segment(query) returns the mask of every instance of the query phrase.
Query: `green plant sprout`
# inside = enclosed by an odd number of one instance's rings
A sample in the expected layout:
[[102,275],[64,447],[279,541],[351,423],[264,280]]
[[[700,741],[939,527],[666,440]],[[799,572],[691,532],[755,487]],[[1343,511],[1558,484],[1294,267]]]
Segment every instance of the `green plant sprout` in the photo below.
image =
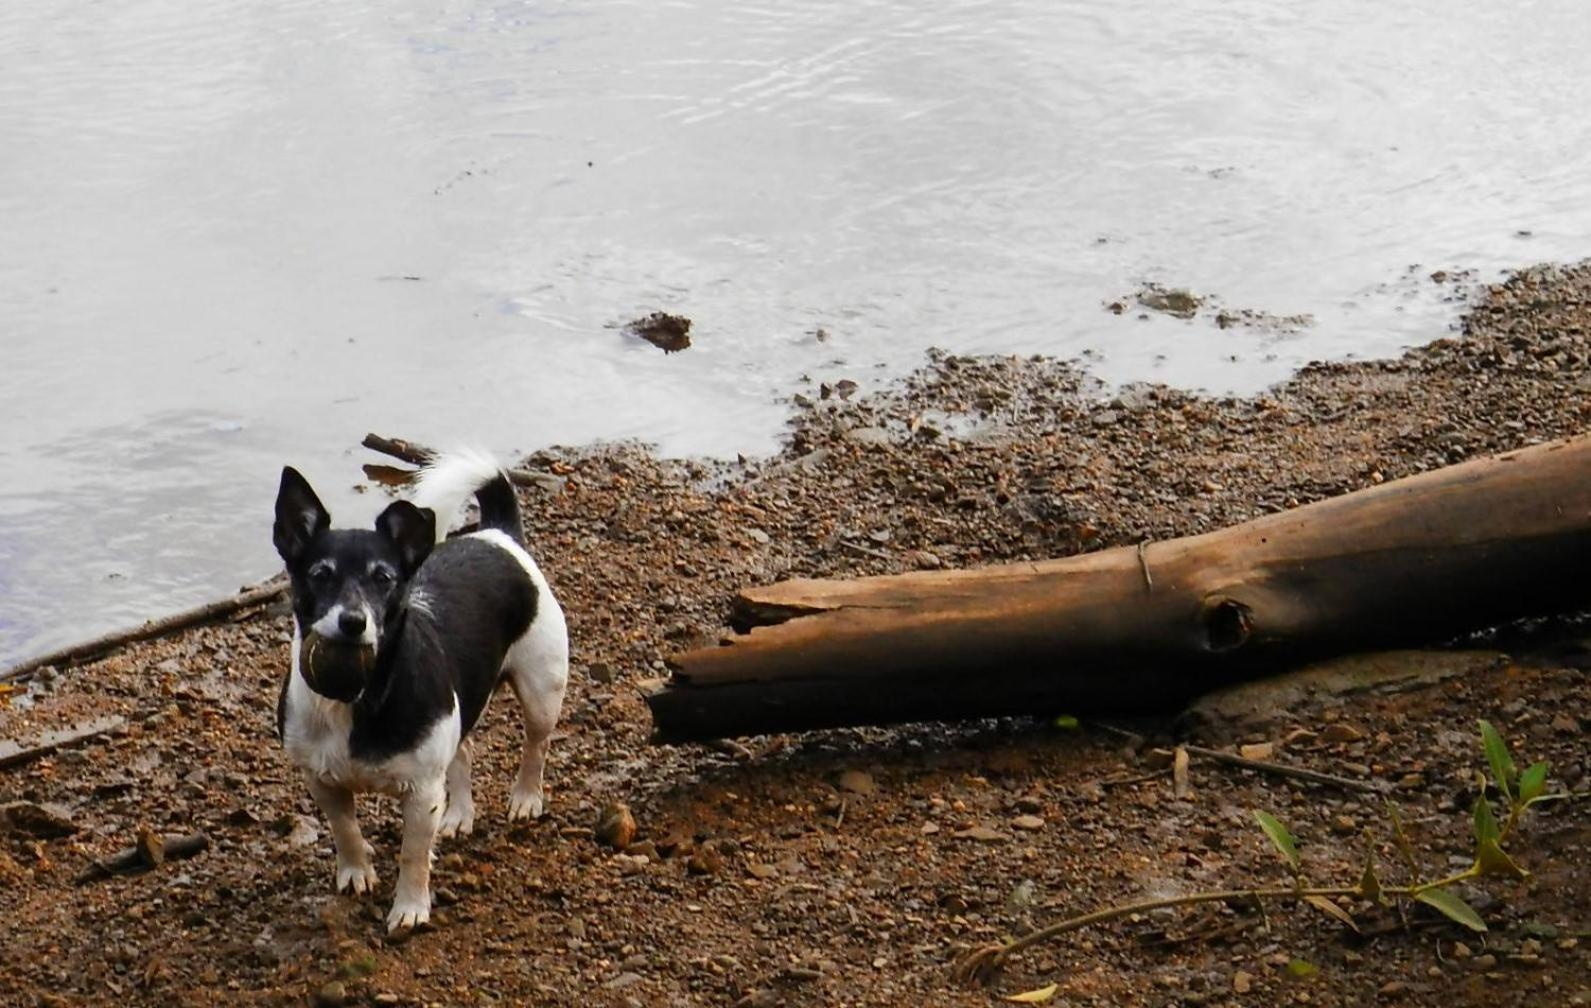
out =
[[[960,982],[989,982],[1014,954],[1067,932],[1150,910],[1214,902],[1279,900],[1305,902],[1357,930],[1353,917],[1330,898],[1351,896],[1384,906],[1401,899],[1425,903],[1464,927],[1481,933],[1488,929],[1478,913],[1451,890],[1453,886],[1476,878],[1497,877],[1521,880],[1529,876],[1504,849],[1526,810],[1536,804],[1565,796],[1546,793],[1548,764],[1536,762],[1519,772],[1502,738],[1487,720],[1478,721],[1483,751],[1491,773],[1491,781],[1507,812],[1501,824],[1487,795],[1487,775],[1477,773],[1478,793],[1471,809],[1476,853],[1473,862],[1463,870],[1444,877],[1402,885],[1383,884],[1373,854],[1368,855],[1358,881],[1351,886],[1305,886],[1302,859],[1293,836],[1279,820],[1263,810],[1253,813],[1258,824],[1294,876],[1292,886],[1211,891],[1118,905],[1061,921],[1020,938],[970,949],[956,960],[951,973]],[[1397,808],[1389,801],[1386,807],[1396,848],[1416,880],[1421,873]]]

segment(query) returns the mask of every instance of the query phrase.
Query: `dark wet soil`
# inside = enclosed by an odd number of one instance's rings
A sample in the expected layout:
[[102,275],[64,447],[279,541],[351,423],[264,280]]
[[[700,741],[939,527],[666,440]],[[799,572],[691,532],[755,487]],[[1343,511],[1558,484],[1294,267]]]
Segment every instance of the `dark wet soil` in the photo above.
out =
[[[1068,364],[1040,359],[937,357],[898,387],[866,396],[819,395],[849,376],[816,374],[779,456],[738,463],[661,460],[627,445],[543,451],[525,463],[563,478],[525,497],[530,539],[570,616],[576,670],[549,769],[550,815],[532,827],[509,830],[502,814],[519,732],[510,702],[489,709],[477,748],[477,834],[439,848],[437,929],[389,945],[382,924],[398,838],[390,800],[362,804],[384,882],[375,900],[333,896],[330,837],[272,737],[273,707],[291,632],[282,607],[134,647],[90,666],[44,675],[0,712],[0,738],[21,738],[97,716],[124,714],[125,733],[0,771],[0,800],[49,804],[78,828],[65,837],[0,826],[0,1005],[394,1004],[399,1005],[977,1005],[1054,982],[1061,1005],[1562,1005],[1591,1003],[1591,893],[1587,674],[1571,667],[1505,661],[1424,687],[1290,708],[1240,742],[1271,743],[1276,760],[1392,785],[1427,876],[1467,864],[1470,804],[1481,759],[1474,722],[1488,717],[1522,757],[1550,761],[1553,789],[1580,795],[1533,811],[1510,846],[1532,878],[1464,888],[1491,930],[1476,936],[1419,907],[1398,915],[1347,900],[1363,935],[1316,911],[1240,905],[1160,912],[1078,933],[1018,957],[992,991],[954,985],[946,969],[956,951],[1115,902],[1208,889],[1284,883],[1287,874],[1252,820],[1253,809],[1271,810],[1298,834],[1312,879],[1351,882],[1373,848],[1391,879],[1401,872],[1377,798],[1195,761],[1189,795],[1179,798],[1150,750],[1173,739],[1170,724],[1130,724],[1143,746],[1099,726],[1056,727],[1050,711],[1032,719],[745,739],[747,755],[698,747],[653,749],[635,682],[661,673],[663,655],[716,637],[736,586],[791,576],[843,576],[1052,556],[1205,530],[1426,469],[1583,430],[1591,400],[1591,266],[1532,268],[1484,294],[1457,335],[1384,362],[1314,365],[1261,397],[1220,400],[1148,385],[1105,396]],[[83,868],[131,843],[140,824],[165,833],[207,832],[210,849],[143,874],[77,885]],[[615,801],[629,805],[639,833],[623,855],[594,841],[599,811]]]

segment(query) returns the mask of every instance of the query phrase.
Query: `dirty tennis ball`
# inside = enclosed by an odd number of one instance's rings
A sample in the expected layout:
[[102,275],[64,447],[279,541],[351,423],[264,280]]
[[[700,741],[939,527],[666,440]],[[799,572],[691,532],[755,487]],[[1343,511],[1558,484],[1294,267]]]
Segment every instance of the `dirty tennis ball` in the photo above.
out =
[[348,699],[361,689],[375,665],[375,647],[361,644],[330,641],[312,632],[305,636],[300,645],[300,668],[307,683],[316,691],[335,698]]

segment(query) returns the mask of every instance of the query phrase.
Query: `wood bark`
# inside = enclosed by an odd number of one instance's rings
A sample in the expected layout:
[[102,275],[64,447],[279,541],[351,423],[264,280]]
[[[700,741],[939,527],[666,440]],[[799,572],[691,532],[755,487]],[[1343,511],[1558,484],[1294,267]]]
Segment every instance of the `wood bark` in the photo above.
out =
[[1205,691],[1334,654],[1427,643],[1526,617],[1581,610],[1591,601],[1591,437],[1545,444],[1426,473],[1205,534],[1036,563],[840,580],[798,580],[742,591],[733,601],[734,635],[720,645],[673,656],[670,678],[644,685],[659,743],[853,725],[998,716],[1151,712],[1173,709]]

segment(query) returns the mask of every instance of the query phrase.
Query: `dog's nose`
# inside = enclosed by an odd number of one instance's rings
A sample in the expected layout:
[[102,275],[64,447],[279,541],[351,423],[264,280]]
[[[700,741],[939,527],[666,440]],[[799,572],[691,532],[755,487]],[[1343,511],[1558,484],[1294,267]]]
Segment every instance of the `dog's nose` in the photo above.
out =
[[349,637],[358,637],[363,635],[366,625],[366,620],[364,615],[361,611],[344,609],[338,616],[338,627],[343,634]]

